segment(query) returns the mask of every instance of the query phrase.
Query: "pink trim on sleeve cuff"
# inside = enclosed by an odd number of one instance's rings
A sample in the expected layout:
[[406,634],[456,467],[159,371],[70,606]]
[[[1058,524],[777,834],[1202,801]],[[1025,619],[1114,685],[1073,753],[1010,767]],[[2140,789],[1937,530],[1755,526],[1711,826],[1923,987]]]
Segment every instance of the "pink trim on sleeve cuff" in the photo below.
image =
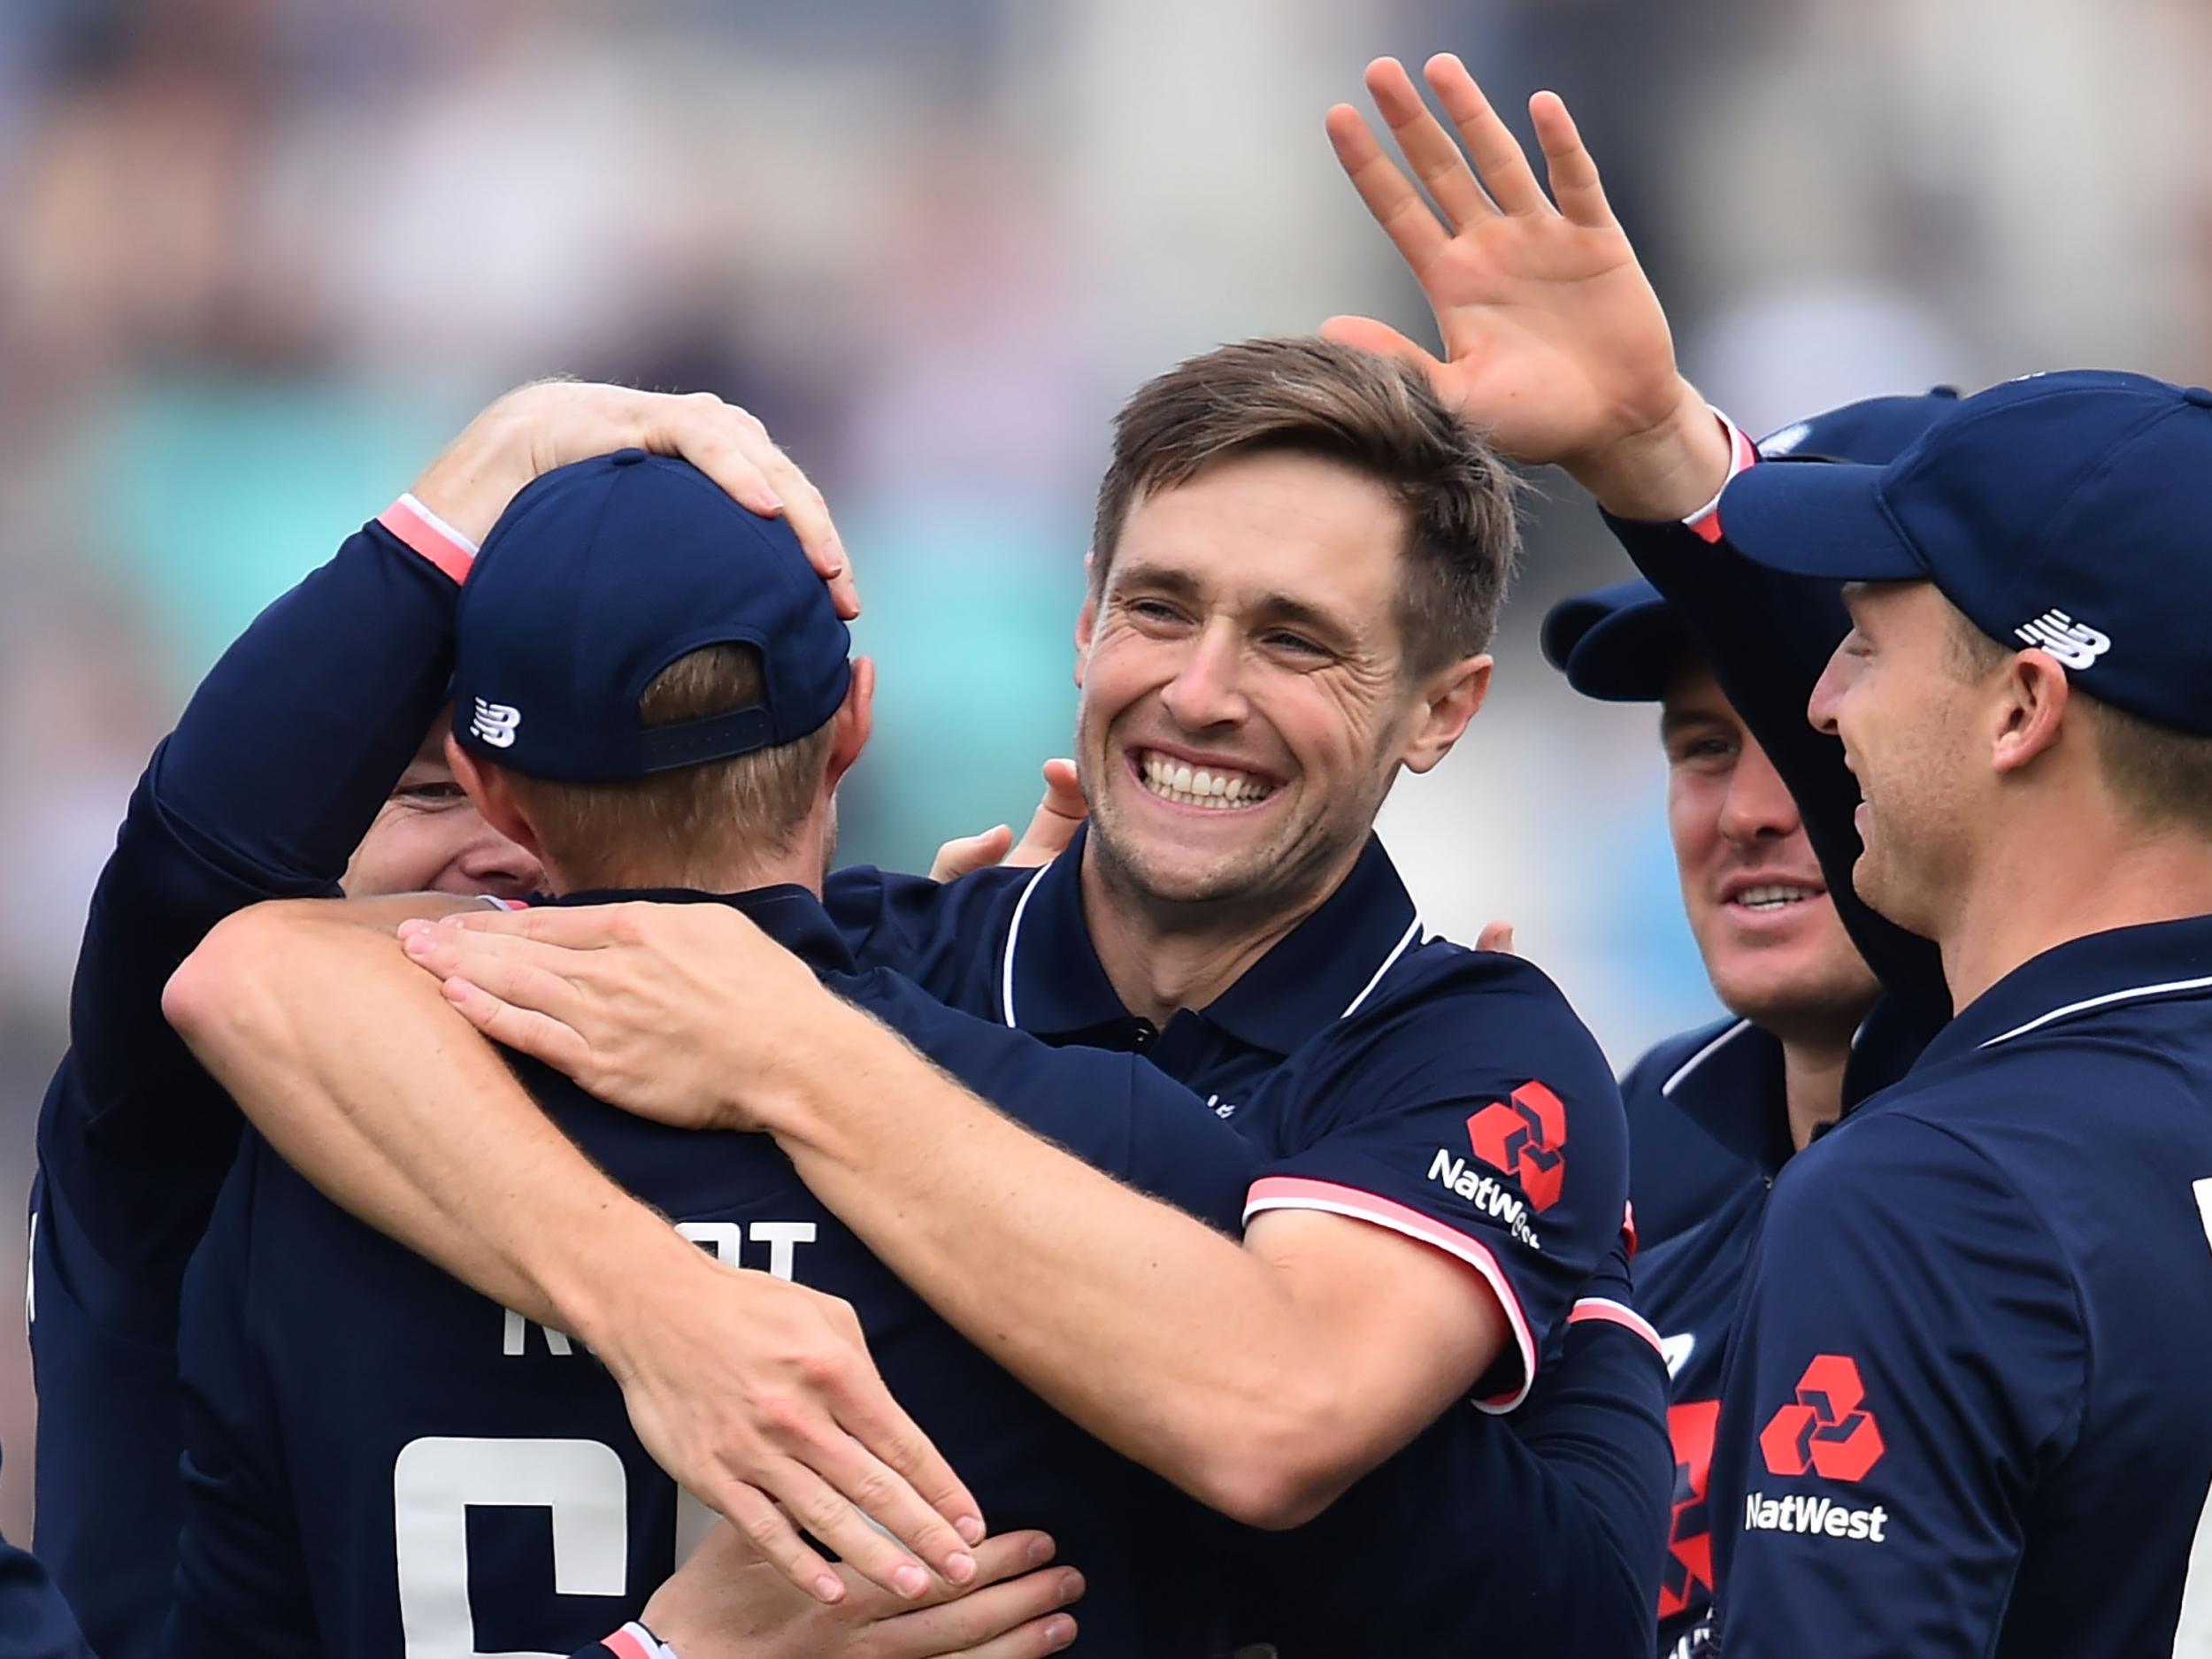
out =
[[1631,1330],[1648,1342],[1655,1352],[1663,1353],[1661,1339],[1654,1327],[1631,1307],[1609,1298],[1586,1297],[1576,1302],[1567,1317],[1570,1325],[1593,1321],[1611,1323]]
[[1255,1215],[1272,1210],[1305,1210],[1344,1216],[1378,1225],[1432,1246],[1471,1266],[1490,1286],[1502,1310],[1522,1362],[1523,1379],[1517,1390],[1474,1402],[1479,1409],[1496,1415],[1509,1412],[1524,1401],[1537,1372],[1538,1350],[1515,1290],[1490,1250],[1476,1239],[1417,1210],[1362,1190],[1302,1178],[1266,1176],[1249,1189],[1244,1212],[1247,1225]]
[[465,582],[479,549],[477,544],[445,522],[411,493],[404,494],[378,516],[380,524],[411,549],[458,584]]
[[618,1659],[657,1659],[657,1655],[666,1651],[644,1626],[631,1621],[602,1640],[602,1645]]
[[1725,413],[1716,409],[1712,411],[1728,434],[1732,447],[1732,465],[1728,480],[1709,502],[1681,522],[1707,543],[1717,543],[1724,535],[1717,513],[1727,483],[1758,460],[1756,447]]

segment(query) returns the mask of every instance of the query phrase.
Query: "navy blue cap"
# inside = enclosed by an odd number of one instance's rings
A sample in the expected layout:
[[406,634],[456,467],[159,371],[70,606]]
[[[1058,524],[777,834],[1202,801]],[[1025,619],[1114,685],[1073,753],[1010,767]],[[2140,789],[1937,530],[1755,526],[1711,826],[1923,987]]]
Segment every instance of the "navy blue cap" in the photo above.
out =
[[[528,776],[572,782],[620,781],[791,742],[818,729],[841,706],[850,682],[849,634],[787,525],[749,513],[688,464],[632,449],[555,470],[521,491],[491,532],[464,586],[458,611],[453,732],[471,753]],[[757,706],[652,728],[641,721],[638,702],[648,683],[680,657],[708,645],[749,643],[763,656],[766,696]]]
[[[1561,601],[1546,615],[1540,637],[1545,656],[1577,691],[1594,699],[1619,702],[1656,701],[1682,661],[1698,649],[1671,609],[1647,582],[1636,578]],[[1947,385],[1923,394],[1864,399],[1790,425],[1762,440],[1757,446],[1763,457],[1789,457],[1876,464],[1886,463],[1959,406],[1959,392]]]
[[1843,580],[1931,580],[1977,626],[2008,647],[2044,649],[2076,674],[2085,693],[2162,726],[2212,734],[2212,649],[2201,624],[2212,604],[2212,392],[2121,372],[2076,371],[2008,382],[1969,399],[1887,465],[1760,464],[1732,480],[1723,497],[1720,522],[1730,542],[1749,557],[1778,569]]

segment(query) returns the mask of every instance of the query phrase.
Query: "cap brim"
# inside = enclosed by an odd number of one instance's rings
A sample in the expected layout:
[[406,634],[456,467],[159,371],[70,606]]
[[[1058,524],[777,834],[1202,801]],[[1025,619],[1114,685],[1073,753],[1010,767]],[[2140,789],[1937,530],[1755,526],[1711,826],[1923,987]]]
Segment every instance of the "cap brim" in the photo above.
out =
[[1724,537],[1740,552],[1758,563],[1783,572],[1845,581],[1925,580],[1931,572],[1886,512],[1879,490],[1884,467],[1827,461],[1777,459],[1756,464],[1732,480],[1720,500],[1719,517]]
[[1546,617],[1541,641],[1547,659],[1563,672],[1574,691],[1594,699],[1615,702],[1648,702],[1662,699],[1668,683],[1694,646],[1672,611],[1656,595],[1624,603],[1609,602],[1603,594],[1562,601]]

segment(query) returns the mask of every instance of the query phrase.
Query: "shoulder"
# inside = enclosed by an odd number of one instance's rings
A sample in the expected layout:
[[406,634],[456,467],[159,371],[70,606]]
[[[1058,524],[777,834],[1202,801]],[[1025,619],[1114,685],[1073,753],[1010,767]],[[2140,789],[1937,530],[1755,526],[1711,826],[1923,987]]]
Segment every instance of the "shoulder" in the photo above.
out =
[[908,972],[931,985],[953,955],[974,955],[979,942],[995,946],[1037,870],[1000,866],[979,871],[949,883],[865,865],[834,871],[825,882],[824,903],[849,947],[864,967],[887,966]]
[[1479,1070],[1484,1076],[1553,1079],[1617,1103],[1617,1089],[1602,1050],[1555,984],[1532,963],[1510,955],[1474,950],[1436,938],[1407,953],[1368,997],[1309,1044],[1316,1054],[1403,1069]]
[[831,990],[874,1015],[933,1062],[989,1098],[1003,1102],[1006,1091],[1052,1087],[1126,1089],[1133,1072],[1142,1065],[1133,1055],[1079,1047],[1056,1048],[1018,1028],[946,1004],[907,974],[893,967],[879,965],[825,980]]
[[1687,1076],[1717,1053],[1735,1044],[1754,1029],[1747,1020],[1727,1017],[1660,1041],[1633,1063],[1621,1079],[1622,1094],[1632,1117],[1662,1099],[1678,1079]]

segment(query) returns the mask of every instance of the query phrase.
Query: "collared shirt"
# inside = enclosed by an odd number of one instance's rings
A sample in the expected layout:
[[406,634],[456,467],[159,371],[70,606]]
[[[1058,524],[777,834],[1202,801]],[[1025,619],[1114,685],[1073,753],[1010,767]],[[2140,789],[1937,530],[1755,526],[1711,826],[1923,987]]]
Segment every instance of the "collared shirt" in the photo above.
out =
[[[1411,900],[1379,841],[1371,841],[1341,886],[1217,999],[1155,1027],[1123,1006],[1099,962],[1082,910],[1079,840],[1042,871],[990,870],[946,886],[860,868],[832,876],[827,903],[862,959],[901,965],[936,995],[1058,1042],[1103,1045],[1144,1053],[1254,1142],[1263,1158],[1245,1211],[1299,1208],[1355,1216],[1443,1250],[1485,1274],[1514,1325],[1515,1352],[1481,1389],[1485,1409],[1510,1411],[1509,1433],[1468,1412],[1450,1413],[1307,1527],[1271,1539],[1262,1571],[1265,1632],[1286,1655],[1448,1651],[1478,1640],[1564,1654],[1617,1654],[1647,1642],[1667,1478],[1655,1339],[1629,1304],[1620,1235],[1626,1175],[1624,1128],[1615,1086],[1595,1046],[1550,982],[1529,964],[1425,937]],[[1433,1544],[1436,1573],[1414,1571],[1413,1539]],[[1363,1554],[1394,1550],[1395,1560],[1363,1569]],[[1386,1572],[1391,1596],[1363,1594]]]
[[1640,1237],[1635,1271],[1638,1305],[1657,1331],[1669,1373],[1668,1428],[1675,1464],[1668,1548],[1656,1601],[1660,1654],[1688,1659],[1709,1623],[1715,1582],[1709,1479],[1729,1336],[1773,1177],[1791,1151],[1779,1041],[1746,1020],[1729,1019],[1679,1035],[1654,1047],[1623,1079],[1631,1135],[1631,1191]]
[[1746,1283],[1724,1394],[1711,1482],[1722,1646],[1732,1655],[2116,1655],[2170,1652],[2185,1597],[2200,1641],[2212,1589],[2189,1564],[2212,1476],[2212,1423],[2202,1381],[2212,1358],[2212,1280],[2206,1209],[2212,1200],[2212,919],[2124,928],[2061,944],[2016,970],[1947,1025],[1949,998],[1932,949],[1873,915],[1850,889],[1857,792],[1834,741],[1804,722],[1805,696],[1844,627],[1832,586],[1779,575],[1682,528],[1612,523],[1639,567],[1691,621],[1726,692],[1792,788],[1845,922],[1885,986],[1847,1071],[1846,1117],[1778,1177]]
[[2185,1589],[2203,1597],[2189,1563],[2212,1478],[2212,918],[2098,933],[2054,948],[2009,974],[1939,1033],[1904,1080],[1860,1104],[1780,1174],[1752,1267],[1724,1400],[1713,1498],[1719,1514],[1723,1644],[1729,1654],[2119,1655],[2168,1652]]
[[[187,1399],[186,1514],[171,1651],[180,1655],[574,1652],[638,1613],[704,1513],[686,1506],[634,1438],[615,1381],[565,1336],[527,1325],[327,1202],[250,1134],[186,1283],[180,1350]],[[1217,1529],[1195,1504],[1074,1426],[956,1333],[820,1204],[767,1136],[681,1132],[615,1111],[539,1065],[523,1064],[520,1073],[552,1118],[611,1177],[660,1208],[725,1262],[797,1280],[851,1302],[887,1386],[972,1486],[996,1527],[1046,1527],[1087,1577],[1083,1628],[1102,1653],[1207,1655],[1225,1641],[1226,1591],[1215,1575],[1176,1577],[1177,1555]],[[858,971],[814,897],[787,887],[730,898],[845,998],[870,1010],[987,1100],[1114,1174],[1219,1226],[1233,1226],[1255,1160],[1248,1145],[1155,1070],[1124,1054],[1051,1048],[1016,1032],[949,1010],[887,970]],[[646,892],[572,895],[571,902],[703,900],[705,895]]]

